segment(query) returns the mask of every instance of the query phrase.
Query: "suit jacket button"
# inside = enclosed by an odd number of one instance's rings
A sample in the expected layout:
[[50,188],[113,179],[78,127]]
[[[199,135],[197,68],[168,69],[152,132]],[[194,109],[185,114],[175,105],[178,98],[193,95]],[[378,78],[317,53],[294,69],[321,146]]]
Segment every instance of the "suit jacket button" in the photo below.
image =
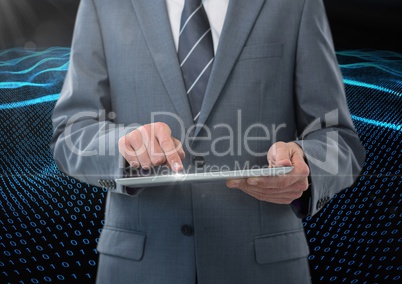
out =
[[193,164],[198,168],[200,168],[204,166],[205,162],[204,157],[200,156],[194,156],[193,159]]
[[187,225],[183,225],[181,228],[181,231],[183,235],[188,236],[192,236],[193,234],[193,228],[191,226]]

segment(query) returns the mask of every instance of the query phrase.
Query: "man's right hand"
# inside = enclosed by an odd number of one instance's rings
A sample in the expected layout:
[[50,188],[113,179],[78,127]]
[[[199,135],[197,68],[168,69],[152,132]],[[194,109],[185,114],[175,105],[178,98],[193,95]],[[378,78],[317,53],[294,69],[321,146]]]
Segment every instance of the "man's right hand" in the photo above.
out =
[[171,136],[171,130],[167,124],[158,121],[157,123],[147,124],[136,129],[119,139],[118,143],[119,151],[131,166],[135,168],[141,167],[145,169],[149,169],[153,166],[157,166],[166,164],[175,171],[179,172],[183,170],[182,160],[184,159],[185,155],[180,141]]

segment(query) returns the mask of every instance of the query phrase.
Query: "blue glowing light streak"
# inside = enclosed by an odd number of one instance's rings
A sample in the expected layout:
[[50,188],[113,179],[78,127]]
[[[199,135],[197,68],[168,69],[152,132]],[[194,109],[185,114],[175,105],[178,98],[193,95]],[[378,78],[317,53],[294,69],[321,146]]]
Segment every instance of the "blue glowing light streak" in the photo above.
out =
[[351,118],[356,121],[362,122],[368,124],[379,127],[383,127],[398,131],[402,130],[402,124],[400,125],[395,124],[381,121],[379,121],[367,118],[359,117],[355,115],[351,115]]
[[24,87],[48,87],[52,85],[51,83],[40,83],[22,82],[0,82],[0,89],[14,89]]
[[368,88],[388,93],[399,96],[402,96],[402,94],[388,88],[374,84],[370,84],[368,83],[350,79],[343,79],[344,83],[348,85],[352,85],[355,86]]
[[380,64],[384,63],[385,62],[393,62],[402,60],[402,54],[397,52],[382,50],[359,49],[355,49],[357,50],[350,50],[336,51],[337,55],[351,58],[355,60],[358,59],[367,64],[371,62],[376,62]]
[[[23,61],[34,58],[46,58],[50,53],[52,57],[53,56],[58,56],[58,58],[68,58],[70,53],[70,48],[57,47],[54,47],[41,51],[22,50],[19,48],[14,48],[6,50],[0,52],[0,67],[3,68],[6,66],[15,66],[19,64]],[[27,54],[23,56],[20,56],[21,53]],[[17,57],[12,54],[20,55]],[[5,60],[2,59],[4,56]]]
[[[0,74],[9,74],[14,75],[25,74],[29,73],[33,71],[37,68],[38,68],[42,67],[40,66],[48,62],[50,62],[58,60],[60,61],[62,59],[58,58],[52,57],[51,58],[47,58],[40,61],[31,67],[29,68],[17,71],[1,71]],[[37,74],[42,73],[45,71],[67,71],[68,66],[68,62],[66,63],[64,63],[60,66],[55,68],[47,69],[40,71],[38,72],[40,73]]]
[[13,109],[18,108],[35,105],[38,104],[50,102],[57,101],[60,95],[61,94],[51,94],[53,95],[48,95],[41,97],[33,99],[22,101],[17,102],[13,102],[5,104],[0,105],[0,110]]
[[[0,52],[0,90],[4,88],[4,92],[8,92],[13,89],[17,89],[25,87],[42,88],[47,88],[44,92],[38,92],[38,94],[49,93],[56,93],[58,87],[63,80],[68,67],[69,62],[70,48],[53,47],[42,51],[35,51],[15,48]],[[16,102],[12,102],[14,105]]]

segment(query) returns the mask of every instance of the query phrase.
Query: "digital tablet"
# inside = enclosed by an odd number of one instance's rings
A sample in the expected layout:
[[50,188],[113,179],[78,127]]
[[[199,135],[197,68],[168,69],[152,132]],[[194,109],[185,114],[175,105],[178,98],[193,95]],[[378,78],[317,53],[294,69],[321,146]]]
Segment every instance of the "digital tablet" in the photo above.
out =
[[294,167],[278,167],[272,168],[264,167],[264,168],[241,170],[227,171],[184,173],[175,173],[171,172],[168,174],[158,174],[148,171],[137,172],[137,176],[133,177],[121,178],[115,180],[117,184],[129,187],[149,187],[173,184],[175,183],[192,182],[203,182],[224,180],[253,177],[266,176],[279,176],[290,172]]

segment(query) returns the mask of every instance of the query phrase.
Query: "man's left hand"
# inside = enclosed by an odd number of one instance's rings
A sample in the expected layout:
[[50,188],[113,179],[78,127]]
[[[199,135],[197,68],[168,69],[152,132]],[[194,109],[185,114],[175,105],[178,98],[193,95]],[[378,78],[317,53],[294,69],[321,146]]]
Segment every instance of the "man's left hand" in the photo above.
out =
[[293,142],[286,143],[282,142],[277,142],[271,146],[267,154],[267,157],[270,167],[280,167],[293,166],[294,168],[291,172],[282,176],[258,177],[254,177],[246,179],[237,179],[227,181],[227,186],[231,188],[238,188],[257,199],[263,201],[280,204],[288,204],[302,196],[303,192],[307,190],[309,186],[308,182],[309,168],[305,161],[302,148],[297,144]]

